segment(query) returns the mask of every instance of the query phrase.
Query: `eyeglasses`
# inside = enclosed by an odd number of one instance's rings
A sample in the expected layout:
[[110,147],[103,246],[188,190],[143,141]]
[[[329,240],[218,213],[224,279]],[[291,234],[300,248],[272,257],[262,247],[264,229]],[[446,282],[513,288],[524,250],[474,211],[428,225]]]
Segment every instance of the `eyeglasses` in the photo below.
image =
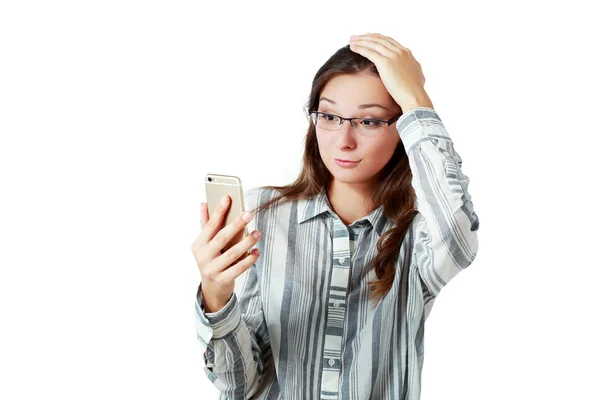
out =
[[331,131],[335,131],[339,130],[344,120],[349,120],[352,127],[357,127],[353,120],[359,120],[357,132],[365,136],[377,136],[381,134],[386,126],[389,126],[400,118],[403,114],[398,115],[386,121],[372,118],[346,118],[338,116],[334,114],[315,111],[309,111],[308,115],[316,127]]

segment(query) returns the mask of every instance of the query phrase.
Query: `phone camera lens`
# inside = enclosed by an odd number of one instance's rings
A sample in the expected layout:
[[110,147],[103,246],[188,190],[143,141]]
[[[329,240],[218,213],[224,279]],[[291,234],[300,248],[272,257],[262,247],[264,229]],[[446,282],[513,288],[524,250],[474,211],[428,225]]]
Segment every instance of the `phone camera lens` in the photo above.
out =
[[210,176],[208,179],[209,182],[212,182],[212,178]]

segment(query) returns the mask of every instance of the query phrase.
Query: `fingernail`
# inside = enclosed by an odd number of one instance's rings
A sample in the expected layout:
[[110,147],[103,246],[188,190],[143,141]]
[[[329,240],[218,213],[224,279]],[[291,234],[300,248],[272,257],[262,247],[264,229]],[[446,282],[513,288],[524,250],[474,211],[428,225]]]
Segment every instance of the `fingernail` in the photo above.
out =
[[245,221],[250,221],[252,218],[252,214],[249,212],[244,212],[243,216],[242,214],[242,219]]
[[261,235],[261,233],[257,231],[255,231],[252,235],[256,238],[254,239],[258,239],[256,240],[260,239]]
[[226,205],[228,201],[228,195],[227,197],[226,195],[222,197],[221,202],[222,205]]
[[357,37],[353,35],[351,36],[350,37],[350,41],[357,39],[355,38]]

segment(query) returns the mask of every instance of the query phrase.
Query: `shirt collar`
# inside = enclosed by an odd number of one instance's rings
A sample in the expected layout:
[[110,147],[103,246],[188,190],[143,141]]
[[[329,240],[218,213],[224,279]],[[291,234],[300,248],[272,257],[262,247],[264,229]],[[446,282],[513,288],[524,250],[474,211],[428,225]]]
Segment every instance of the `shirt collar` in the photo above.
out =
[[[334,214],[324,186],[319,192],[308,199],[299,200],[300,206],[298,209],[298,225],[310,219],[318,216],[324,213]],[[381,205],[366,216],[358,220],[359,222],[365,220],[369,222],[372,225],[379,236],[385,231],[388,224],[388,221],[383,212],[383,205]]]

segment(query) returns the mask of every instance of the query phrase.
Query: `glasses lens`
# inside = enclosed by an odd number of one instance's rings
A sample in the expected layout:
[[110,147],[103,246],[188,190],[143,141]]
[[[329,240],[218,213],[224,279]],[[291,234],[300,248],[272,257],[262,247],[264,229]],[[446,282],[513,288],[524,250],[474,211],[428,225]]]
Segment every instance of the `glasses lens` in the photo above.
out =
[[[359,133],[366,136],[376,136],[380,134],[385,126],[384,122],[374,119],[365,118],[360,120],[354,120],[355,126]],[[334,131],[340,129],[341,126],[339,117],[334,115],[321,113],[312,113],[311,116],[313,123],[318,127],[322,129]]]
[[376,136],[380,134],[386,124],[382,121],[374,119],[370,119],[366,118],[359,121],[357,127],[360,133],[366,136]]
[[315,125],[320,128],[327,130],[338,130],[340,127],[340,118],[336,116],[328,114],[318,113],[312,113],[311,116]]

